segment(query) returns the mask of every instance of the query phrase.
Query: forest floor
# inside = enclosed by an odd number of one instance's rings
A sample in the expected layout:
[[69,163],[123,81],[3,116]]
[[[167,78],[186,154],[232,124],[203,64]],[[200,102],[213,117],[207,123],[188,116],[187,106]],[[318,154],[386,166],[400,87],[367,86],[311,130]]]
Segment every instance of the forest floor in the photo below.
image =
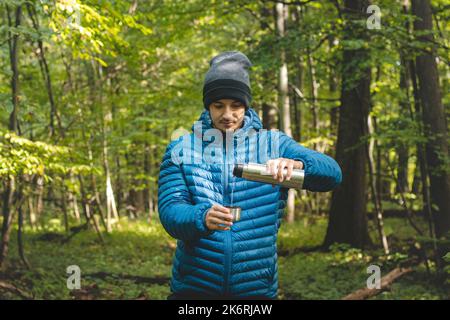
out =
[[[110,234],[104,234],[104,245],[100,242],[96,233],[91,230],[81,231],[65,243],[60,243],[64,235],[59,219],[51,219],[45,223],[46,227],[39,230],[26,229],[24,240],[26,257],[32,268],[28,271],[20,261],[17,251],[17,237],[13,229],[7,267],[0,275],[0,283],[11,285],[20,290],[0,288],[0,299],[18,299],[29,296],[35,299],[165,299],[169,293],[169,284],[172,260],[176,243],[164,230],[159,221],[155,220],[150,223],[145,221],[121,219],[120,230],[115,230]],[[279,299],[339,299],[365,286],[368,276],[367,267],[372,264],[378,264],[381,268],[382,277],[397,266],[400,261],[411,258],[411,244],[415,243],[415,232],[404,218],[385,218],[385,227],[393,252],[389,256],[383,255],[382,249],[360,250],[339,245],[326,252],[318,249],[325,236],[327,221],[325,217],[308,217],[289,225],[285,222],[280,228],[278,244],[279,260]],[[429,274],[423,263],[414,267],[412,272],[399,279],[387,290],[371,299],[449,299],[449,284],[444,284],[435,277],[433,263]],[[81,290],[68,290],[67,285],[68,274],[66,268],[72,265],[80,266],[81,273]],[[372,238],[377,239],[375,230],[372,230]]]

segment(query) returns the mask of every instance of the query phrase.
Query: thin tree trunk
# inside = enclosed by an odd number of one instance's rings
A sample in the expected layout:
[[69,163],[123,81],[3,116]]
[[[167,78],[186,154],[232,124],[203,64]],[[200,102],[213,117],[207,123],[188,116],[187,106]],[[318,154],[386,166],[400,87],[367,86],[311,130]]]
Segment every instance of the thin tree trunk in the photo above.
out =
[[[101,221],[103,226],[107,229],[107,225],[105,219],[105,215],[103,207],[101,203],[100,195],[97,186],[97,182],[94,173],[91,173],[90,176],[91,180],[91,184],[94,195],[95,203],[99,211]],[[88,157],[92,168],[94,165],[91,145],[93,137],[91,136],[88,143]],[[84,132],[83,135],[84,137]]]
[[82,179],[81,175],[78,175],[78,179],[80,184],[81,199],[83,211],[87,224],[91,223],[93,225],[96,232],[99,237],[100,240],[103,244],[104,240],[104,239],[99,227],[97,220],[94,218],[90,211],[90,205],[88,201],[87,200],[86,193],[84,187],[83,179]]
[[[295,124],[294,139],[297,141],[301,141],[302,135],[301,133],[302,129],[302,119],[301,104],[304,100],[295,93],[293,94],[295,106],[294,106],[295,114],[294,112],[295,120]],[[298,90],[301,91],[303,90],[303,86],[304,66],[303,58],[300,52],[296,58],[295,56],[295,63],[296,69],[295,76],[295,84]],[[294,14],[296,25],[299,31],[301,28],[301,7],[295,7],[294,10]]]
[[[61,121],[57,112],[57,109],[53,93],[51,77],[48,65],[45,54],[43,43],[41,39],[37,40],[39,51],[39,60],[42,65],[41,69],[45,84],[49,100],[50,108],[50,121],[49,125],[50,131],[50,136],[54,136],[55,132],[55,125],[54,120],[56,116],[57,120],[59,131],[62,137],[64,137],[64,132],[62,128]],[[36,32],[40,32],[40,28],[37,14],[34,6],[27,2],[27,10],[31,21]]]
[[[378,194],[374,177],[376,175],[374,162],[373,155],[374,146],[375,142],[371,136],[368,146],[366,147],[367,151],[367,156],[369,168],[369,178],[372,200],[374,204],[375,210],[375,214],[378,232],[382,246],[386,255],[390,254],[389,253],[389,248],[386,235],[384,229],[383,214],[381,202]],[[369,135],[373,135],[374,131],[373,126],[371,122],[371,118],[369,115],[367,126],[367,132]]]
[[[269,130],[277,128],[278,118],[278,111],[277,107],[273,106],[270,101],[264,101],[261,103],[262,113],[262,117],[263,127]],[[268,7],[263,5],[260,10],[260,14],[262,18],[260,21],[260,26],[261,30],[265,31],[271,28],[266,21],[269,21],[271,17],[271,11]],[[272,75],[270,70],[264,70],[263,73],[262,85],[265,90],[272,90]]]
[[[400,79],[399,86],[404,95],[400,103],[400,106],[402,114],[409,114],[411,120],[414,120],[414,116],[412,112],[410,94],[410,90],[411,82],[409,69],[408,65],[410,60],[408,60],[404,53],[400,51],[400,58],[401,62],[400,71]],[[408,171],[409,149],[407,145],[402,143],[397,149],[398,156],[397,183],[396,188],[397,192],[401,193],[405,193],[409,191],[408,182]],[[403,2],[403,11],[406,15],[408,12],[408,0]],[[408,34],[410,32],[409,21],[405,23],[405,29]]]
[[24,197],[25,197],[22,191],[23,190],[20,190],[18,196],[19,197],[18,202],[19,202],[18,209],[18,234],[17,232],[18,240],[18,250],[21,260],[28,270],[29,268],[30,270],[30,265],[26,258],[24,250],[23,235],[23,214],[22,205],[24,201]]
[[[413,220],[412,211],[408,206],[408,204],[404,195],[404,193],[400,193],[400,196],[402,200],[401,203],[404,208],[408,220],[411,225],[416,231],[418,235],[423,236],[423,233],[421,229],[415,224]],[[395,180],[395,175],[393,167],[390,162],[389,158],[387,158],[386,161],[388,169],[389,170],[391,174],[392,180]]]
[[38,176],[36,180],[37,188],[37,197],[36,216],[36,221],[38,220],[42,213],[44,209],[44,203],[43,199],[44,193],[44,179],[42,176]]
[[[291,127],[289,98],[288,93],[288,86],[289,82],[288,77],[288,71],[286,59],[286,54],[284,49],[281,49],[280,52],[281,66],[279,72],[279,103],[281,114],[281,128],[287,136],[292,136]],[[276,4],[277,19],[276,24],[279,38],[283,39],[285,35],[285,20],[287,13],[287,6],[281,3]]]
[[112,231],[112,225],[118,222],[119,218],[117,211],[116,206],[114,195],[111,182],[111,178],[108,159],[108,150],[106,138],[104,132],[103,137],[103,161],[104,169],[106,177],[106,189],[107,211],[107,231],[110,232]]
[[151,176],[151,165],[152,167],[151,158],[151,149],[150,151],[151,146],[147,141],[144,146],[144,171],[146,178],[144,182],[146,186],[144,190],[144,196],[145,202],[148,207],[148,221],[150,222],[151,220],[153,207],[152,206],[151,181],[150,183],[149,179]]
[[121,168],[120,155],[116,155],[116,177],[115,181],[117,198],[117,203],[119,214],[122,207],[123,209],[123,189],[121,172]]
[[[286,53],[284,49],[280,49],[281,66],[279,72],[279,102],[281,114],[281,128],[284,133],[289,136],[292,137],[290,109],[288,90],[289,87],[288,72],[286,57]],[[276,11],[276,24],[279,39],[283,39],[285,35],[285,25],[288,12],[288,7],[281,3],[277,3],[275,7]],[[291,224],[295,219],[295,189],[289,189],[287,203],[287,214],[286,221]]]
[[397,148],[398,158],[397,172],[396,183],[396,188],[397,192],[406,193],[409,188],[408,187],[408,171],[409,153],[409,149],[406,145],[402,144]]
[[33,199],[31,195],[28,198],[29,217],[30,225],[33,229],[33,231],[36,227],[36,216],[34,208]]
[[[10,115],[9,122],[9,130],[20,134],[17,117],[19,110],[19,74],[18,65],[19,43],[19,33],[15,33],[14,36],[10,31],[8,35],[9,52],[10,62],[12,74],[11,81],[11,94],[13,109]],[[22,11],[22,5],[18,5],[15,11],[15,16],[14,25],[12,19],[10,10],[8,5],[6,5],[7,11],[8,20],[8,24],[10,28],[17,28],[21,25]]]
[[[312,56],[310,52],[309,45],[307,51],[307,62],[308,70],[310,81],[310,90],[311,100],[310,107],[312,115],[313,121],[313,126],[314,138],[317,138],[319,135],[319,130],[318,109],[317,104],[318,88],[318,84],[316,80],[315,70]],[[320,193],[312,193],[312,199],[314,202],[315,214],[319,216],[320,210]],[[324,152],[321,145],[319,150],[319,146],[315,141],[313,144],[313,149]]]
[[[122,195],[123,191],[121,171],[120,153],[116,153],[114,159],[116,167],[115,172],[115,181],[117,200],[116,202],[118,215],[120,216],[121,208],[123,207],[123,203]],[[120,132],[120,131],[124,129],[120,127],[120,121],[116,121],[117,114],[116,109],[116,103],[112,102],[111,112],[112,118],[112,122],[113,130]],[[119,86],[117,86],[116,89],[111,88],[111,95],[119,95]],[[137,7],[137,1],[136,4]]]
[[[69,201],[72,208],[72,211],[74,216],[78,223],[79,221],[80,223],[80,216],[77,199],[76,195],[73,192],[69,191]],[[70,173],[70,178],[71,184],[75,184],[75,180],[73,175],[74,174]]]
[[415,164],[414,171],[414,175],[411,188],[411,193],[415,194],[416,195],[420,193],[421,193],[420,186],[421,179],[420,178],[420,166],[418,158],[417,157]]
[[[101,114],[99,127],[103,129],[103,120],[104,122],[102,107],[101,102],[97,102],[100,93],[101,96],[102,90],[98,88],[98,83],[102,83],[96,79],[96,64],[94,60],[91,60],[90,63],[84,61],[84,65],[86,69],[87,82],[89,89],[89,98],[91,102],[92,113],[95,114],[98,112]],[[99,192],[97,186],[97,182],[94,173],[91,173],[90,180],[95,201],[95,204],[98,210],[100,216],[100,220],[105,229],[107,230],[107,224],[105,220],[105,213],[102,204]],[[93,133],[91,133],[89,138],[87,141],[84,125],[82,131],[83,140],[87,142],[88,156],[89,162],[91,167],[94,167],[94,164],[92,148],[94,137]],[[100,104],[101,106],[100,110],[96,110],[96,106]],[[97,222],[95,217],[93,221]],[[90,198],[89,200],[90,204],[91,202]]]
[[[113,189],[112,190],[111,175],[109,166],[108,145],[107,136],[109,132],[109,124],[112,120],[112,111],[108,110],[104,113],[104,105],[109,105],[103,101],[103,88],[102,84],[104,81],[103,74],[103,70],[102,66],[98,63],[98,72],[99,76],[97,77],[98,85],[95,86],[98,88],[98,93],[101,113],[102,143],[103,168],[105,173],[106,183],[105,189],[106,193],[107,218],[106,222],[107,232],[112,232],[112,225],[117,223],[119,219],[116,206]],[[111,82],[110,78],[106,77],[108,85],[110,86]]]
[[64,221],[64,225],[66,233],[70,232],[69,231],[69,224],[67,208],[66,191],[65,181],[66,180],[62,179],[61,190],[61,204],[63,213]]
[[[338,81],[335,68],[334,68],[330,66],[329,71],[328,69],[329,75],[329,91],[332,97],[334,98],[337,92],[338,88]],[[330,129],[333,135],[337,135],[338,119],[339,114],[337,105],[336,107],[332,107],[330,110]],[[336,45],[334,36],[330,36],[328,40],[330,51],[328,52],[331,52],[331,48]]]
[[294,117],[295,126],[294,127],[293,136],[294,140],[299,141],[300,141],[301,137],[301,123],[300,112],[299,110],[300,106],[299,99],[296,94],[293,94],[292,97],[293,97]]
[[[316,73],[312,56],[308,47],[307,49],[307,59],[308,71],[310,80],[310,84],[311,104],[310,106],[312,114],[313,122],[313,126],[314,138],[319,137],[318,109],[317,104],[318,88],[318,84],[316,78]],[[313,149],[317,149],[317,143],[313,143]]]

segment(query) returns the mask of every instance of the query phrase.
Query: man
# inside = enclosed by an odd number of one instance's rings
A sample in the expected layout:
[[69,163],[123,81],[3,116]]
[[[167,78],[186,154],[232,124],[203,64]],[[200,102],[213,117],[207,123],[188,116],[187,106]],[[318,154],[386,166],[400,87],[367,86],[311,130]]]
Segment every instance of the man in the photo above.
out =
[[[161,222],[168,233],[178,240],[173,266],[170,299],[276,299],[278,284],[276,239],[286,202],[288,189],[279,186],[250,181],[232,176],[232,166],[236,163],[258,162],[268,165],[269,171],[279,182],[290,179],[293,169],[305,169],[303,188],[312,191],[330,191],[340,183],[342,178],[340,167],[331,157],[315,151],[305,148],[283,133],[264,130],[257,114],[250,106],[252,96],[250,87],[249,74],[251,63],[245,55],[235,50],[219,54],[210,61],[210,68],[205,77],[203,92],[204,111],[193,128],[194,132],[170,143],[161,164],[159,180],[159,213]],[[231,205],[242,207],[241,219],[235,222],[227,206]],[[205,154],[214,131],[220,132],[215,137],[216,148],[211,158]],[[247,144],[241,138],[253,135],[258,137]],[[268,159],[261,151],[267,146]],[[283,175],[283,169],[287,169],[287,174]]]

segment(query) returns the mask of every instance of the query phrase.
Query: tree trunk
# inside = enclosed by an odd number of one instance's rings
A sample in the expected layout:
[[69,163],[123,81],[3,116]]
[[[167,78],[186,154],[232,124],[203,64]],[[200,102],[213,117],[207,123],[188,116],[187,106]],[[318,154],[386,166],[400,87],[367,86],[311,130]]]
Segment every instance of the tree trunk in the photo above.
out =
[[[284,49],[280,49],[281,66],[279,72],[279,103],[281,114],[281,130],[288,136],[292,137],[291,122],[290,111],[289,94],[288,96],[289,88],[288,71],[286,59],[286,53]],[[280,39],[283,39],[285,35],[285,24],[288,13],[288,7],[281,3],[277,3],[275,7],[276,9],[276,23],[278,35]],[[287,203],[287,214],[286,221],[291,224],[295,219],[295,189],[289,189]]]
[[[13,35],[9,32],[8,37],[9,55],[12,74],[11,81],[11,97],[13,108],[9,118],[9,130],[20,135],[20,131],[17,118],[19,106],[19,74],[18,72],[19,34],[17,33]],[[8,248],[13,216],[13,206],[15,187],[15,178],[11,176],[6,181],[5,190],[3,196],[3,203],[2,212],[3,218],[1,238],[0,249],[0,267],[1,269],[8,253]],[[15,11],[15,19],[13,23],[10,10],[8,5],[6,5],[8,22],[8,26],[11,28],[15,27],[16,29],[20,26],[22,14],[22,5],[18,5]]]
[[[366,146],[367,150],[367,155],[369,171],[369,178],[371,194],[372,200],[374,204],[375,211],[375,215],[379,237],[385,253],[387,256],[389,253],[389,248],[386,235],[385,234],[384,227],[383,214],[381,202],[376,185],[375,177],[378,173],[378,169],[375,173],[375,167],[373,153],[375,141],[372,137],[369,142],[368,146]],[[374,131],[371,118],[369,115],[367,126],[367,133],[372,135]]]
[[275,129],[277,128],[277,125],[278,121],[277,117],[278,111],[277,113],[277,108],[272,105],[268,103],[264,102],[262,105],[263,113],[263,127],[268,130]]
[[420,186],[421,179],[420,178],[420,166],[419,161],[420,160],[416,159],[414,170],[413,183],[412,181],[411,192],[412,193],[416,195],[420,193],[421,193]]
[[28,198],[29,219],[30,225],[33,229],[34,230],[36,226],[36,216],[33,202],[33,198],[31,194]]
[[63,213],[64,221],[64,225],[66,233],[70,232],[69,231],[69,220],[68,216],[67,207],[66,193],[67,193],[64,179],[62,179],[61,188],[61,205]]
[[[310,94],[311,98],[310,103],[310,108],[312,116],[313,134],[313,138],[319,137],[319,129],[318,108],[317,104],[318,90],[318,84],[316,78],[316,72],[312,55],[310,51],[310,48],[308,44],[306,51],[307,51],[307,64],[310,83]],[[311,199],[314,203],[313,206],[315,209],[315,214],[318,215],[320,214],[320,193],[313,193]],[[321,152],[324,152],[323,148],[314,141],[312,148]]]
[[[368,60],[368,53],[365,49],[351,50],[344,49],[343,54],[342,79],[341,101],[336,158],[342,169],[343,175],[343,182],[333,193],[329,216],[329,223],[324,243],[326,247],[334,243],[347,243],[356,247],[362,248],[370,244],[367,222],[366,207],[367,203],[366,196],[366,162],[365,145],[360,141],[365,132],[364,127],[367,122],[370,103],[370,68],[358,66]],[[361,0],[345,0],[345,11],[343,15],[345,20],[344,39],[360,39],[367,42],[367,31],[364,24],[355,24],[356,19],[366,21],[366,17],[363,13],[367,7],[367,1]]]
[[117,209],[119,213],[121,212],[121,208],[123,208],[123,186],[122,182],[121,167],[120,156],[119,154],[115,156],[116,162],[116,176],[115,180],[117,199]]
[[23,263],[26,267],[28,269],[30,269],[30,265],[26,258],[24,250],[23,235],[23,211],[22,207],[25,197],[25,196],[22,191],[23,190],[20,190],[18,196],[18,202],[19,202],[17,210],[18,210],[18,231],[17,235],[18,243],[18,250],[20,258]]
[[431,6],[429,0],[412,0],[412,7],[413,13],[419,18],[414,23],[414,30],[418,32],[430,31],[429,32],[417,37],[433,49],[430,53],[422,53],[416,57],[416,70],[419,82],[419,92],[422,105],[422,112],[425,134],[429,138],[426,144],[426,155],[429,171],[428,173],[430,181],[430,193],[432,204],[432,210],[436,234],[438,238],[444,236],[450,229],[450,176],[445,167],[449,154],[447,140],[447,125],[439,85],[439,76],[436,61],[435,48],[433,44],[434,39],[431,33],[433,28]]
[[144,182],[146,186],[144,190],[144,197],[148,212],[148,222],[150,222],[153,214],[153,206],[152,187],[152,183],[149,179],[152,175],[152,165],[153,167],[152,157],[151,144],[147,143],[145,143],[144,158],[144,171],[146,178]]
[[[270,101],[263,101],[261,105],[262,111],[262,116],[263,128],[269,130],[278,128],[277,124],[278,122],[278,111],[277,107],[273,106]],[[269,24],[265,21],[269,21],[271,17],[271,11],[268,7],[263,5],[260,10],[260,14],[262,18],[260,21],[260,26],[261,30],[265,30],[270,29]],[[263,73],[262,85],[265,90],[270,91],[272,90],[272,74],[271,70],[264,70]]]
[[[310,81],[310,88],[311,102],[310,107],[312,115],[313,122],[313,126],[314,138],[318,138],[319,134],[318,111],[317,108],[318,84],[316,78],[316,73],[312,56],[309,47],[307,49],[307,60],[308,70]],[[317,149],[317,143],[313,143],[313,149]]]
[[[19,109],[19,76],[18,65],[19,43],[19,33],[15,33],[14,35],[10,32],[8,35],[9,39],[8,41],[9,47],[11,71],[12,71],[11,84],[12,101],[13,109],[10,115],[9,122],[9,130],[20,134],[19,130],[18,121],[17,117]],[[6,7],[7,9],[8,23],[10,28],[17,28],[21,25],[22,11],[22,5],[18,5],[15,12],[15,16],[14,25],[13,23],[10,11],[8,4]]]
[[6,185],[5,191],[3,195],[3,204],[2,213],[3,217],[0,250],[0,269],[1,269],[6,258],[8,253],[8,248],[10,236],[11,226],[13,218],[13,206],[15,187],[15,179],[12,177],[7,180]]
[[[69,191],[69,201],[72,208],[72,212],[77,222],[80,222],[80,215],[78,206],[77,197],[73,192]],[[70,180],[72,185],[75,184],[75,180],[73,175],[74,174],[70,173]]]
[[101,232],[97,221],[94,217],[92,213],[90,211],[90,205],[87,199],[86,193],[84,187],[83,179],[81,175],[78,175],[78,178],[80,185],[81,200],[82,204],[83,211],[86,221],[87,224],[92,224],[99,238],[102,243],[104,242],[103,236]]
[[44,195],[44,179],[42,176],[38,176],[36,180],[37,188],[37,196],[36,215],[36,221],[38,220],[42,213],[44,209],[44,203],[43,199]]
[[[105,216],[104,209],[101,202],[100,194],[98,190],[96,176],[95,178],[94,172],[90,174],[92,190],[94,195],[95,203],[99,211],[100,218],[103,226],[107,229],[107,225],[105,220]],[[93,136],[92,138],[92,135],[88,143],[88,155],[91,167],[94,167],[93,157],[92,153],[92,149],[91,145]],[[90,201],[90,199],[87,200]]]
[[[338,79],[336,74],[336,70],[331,65],[328,70],[329,74],[329,90],[330,94],[334,99],[336,92],[337,94],[338,86]],[[337,135],[338,119],[339,113],[339,109],[336,105],[336,107],[332,107],[330,110],[330,129],[333,136]],[[330,36],[328,40],[330,51],[331,53],[331,48],[336,45],[334,36]]]
[[112,225],[118,222],[119,218],[117,211],[116,204],[112,187],[111,180],[111,176],[109,167],[108,156],[108,149],[106,137],[106,133],[104,131],[103,135],[103,163],[106,179],[106,190],[107,212],[107,231],[110,232],[112,231]]
[[[411,104],[410,90],[411,82],[409,67],[410,59],[407,58],[403,52],[400,52],[400,57],[401,63],[399,87],[403,94],[402,98],[400,102],[401,113],[405,115],[409,113],[411,121],[414,121],[414,115],[412,111]],[[396,186],[397,193],[404,193],[409,192],[408,179],[408,170],[409,150],[408,146],[403,143],[397,147],[398,159]],[[408,6],[407,1],[404,1],[403,6],[404,15],[408,13]],[[409,22],[405,22],[405,31],[409,34],[410,31]]]
[[[300,97],[296,92],[293,94],[294,102],[294,110],[295,124],[294,139],[297,141],[301,141],[302,137],[302,112],[301,108],[304,98]],[[301,93],[303,90],[304,66],[303,58],[300,51],[299,55],[295,57],[294,56],[296,69],[295,76],[295,81],[296,89],[293,91],[299,90]],[[297,28],[300,30],[301,26],[301,7],[294,7],[294,15]]]
[[[64,137],[64,132],[62,128],[61,121],[57,112],[57,107],[54,98],[51,77],[47,61],[45,55],[43,43],[41,39],[37,40],[39,50],[38,54],[39,62],[41,65],[41,69],[45,84],[49,100],[50,108],[50,115],[49,132],[50,136],[54,136],[55,132],[55,116],[57,119],[58,126],[61,137]],[[27,10],[31,21],[36,32],[40,32],[38,17],[34,6],[28,3],[27,4]]]
[[[427,167],[427,162],[425,154],[425,146],[420,142],[417,146],[417,156],[421,182],[422,187],[423,209],[427,216],[428,220],[429,235],[431,238],[435,238],[435,233],[433,220],[431,207],[430,192],[429,184],[428,180]],[[422,108],[421,104],[415,64],[411,61],[409,65],[411,79],[412,83],[416,121],[419,125],[421,134],[423,135],[422,114]]]

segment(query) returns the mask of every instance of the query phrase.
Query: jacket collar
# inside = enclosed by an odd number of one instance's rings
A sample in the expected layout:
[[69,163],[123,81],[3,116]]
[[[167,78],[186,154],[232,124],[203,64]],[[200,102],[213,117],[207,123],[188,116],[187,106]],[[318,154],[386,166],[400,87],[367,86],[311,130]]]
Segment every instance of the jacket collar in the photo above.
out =
[[[245,113],[243,122],[243,126],[234,132],[234,137],[236,138],[242,135],[247,132],[252,128],[257,131],[263,128],[262,123],[258,115],[253,108],[248,108]],[[201,121],[202,133],[207,130],[214,128],[210,114],[208,110],[204,110],[197,121]],[[198,133],[194,131],[195,123],[192,127],[192,131],[195,133]]]

